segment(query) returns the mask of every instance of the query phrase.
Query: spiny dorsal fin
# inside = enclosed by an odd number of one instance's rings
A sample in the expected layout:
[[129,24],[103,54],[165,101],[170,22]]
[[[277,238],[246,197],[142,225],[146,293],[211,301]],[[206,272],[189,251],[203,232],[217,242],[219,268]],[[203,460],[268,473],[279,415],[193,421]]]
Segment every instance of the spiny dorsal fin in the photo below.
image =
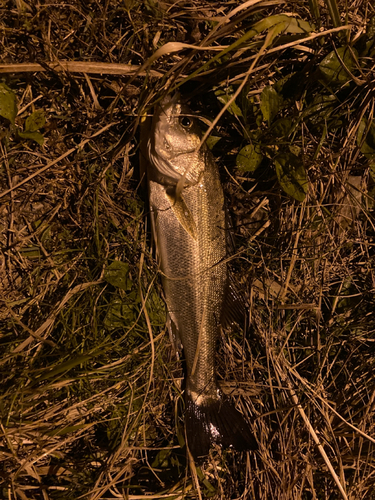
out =
[[171,204],[171,207],[178,220],[182,226],[191,237],[196,240],[197,238],[197,228],[193,217],[183,198],[181,194],[177,196],[175,192],[173,194],[167,191],[166,190],[166,195],[169,200]]

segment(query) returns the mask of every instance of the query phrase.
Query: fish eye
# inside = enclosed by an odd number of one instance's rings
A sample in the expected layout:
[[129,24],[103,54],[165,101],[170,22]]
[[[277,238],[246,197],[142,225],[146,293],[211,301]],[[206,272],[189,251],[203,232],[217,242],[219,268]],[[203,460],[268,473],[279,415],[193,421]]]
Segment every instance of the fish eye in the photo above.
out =
[[193,122],[190,118],[186,116],[181,116],[183,117],[180,117],[179,121],[182,127],[186,128],[190,128],[192,126]]

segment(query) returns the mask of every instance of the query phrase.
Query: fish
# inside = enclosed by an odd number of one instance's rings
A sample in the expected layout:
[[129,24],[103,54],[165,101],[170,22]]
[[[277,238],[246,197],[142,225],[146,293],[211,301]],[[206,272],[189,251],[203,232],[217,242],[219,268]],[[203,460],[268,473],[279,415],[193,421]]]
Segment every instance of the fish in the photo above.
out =
[[185,428],[188,447],[195,461],[205,460],[213,443],[240,451],[258,448],[256,442],[244,417],[220,388],[217,380],[215,359],[220,328],[234,311],[225,298],[231,296],[227,262],[227,228],[224,195],[218,168],[210,151],[205,144],[201,145],[202,134],[198,119],[182,101],[179,93],[172,97],[167,96],[154,111],[151,127],[147,132],[147,169],[149,200],[153,233],[159,260],[170,331],[178,344],[182,345],[185,363]]

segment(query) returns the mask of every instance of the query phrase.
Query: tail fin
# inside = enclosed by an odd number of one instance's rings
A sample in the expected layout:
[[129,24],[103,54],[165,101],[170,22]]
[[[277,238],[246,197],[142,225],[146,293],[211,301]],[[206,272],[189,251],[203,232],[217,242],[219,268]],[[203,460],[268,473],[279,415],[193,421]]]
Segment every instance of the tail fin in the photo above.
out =
[[205,402],[198,404],[187,395],[185,418],[186,433],[189,449],[196,461],[200,462],[208,455],[211,444],[215,443],[221,445],[225,448],[233,448],[239,451],[254,449],[258,447],[255,439],[250,430],[249,426],[242,415],[227,398],[221,396],[217,399],[210,399]]

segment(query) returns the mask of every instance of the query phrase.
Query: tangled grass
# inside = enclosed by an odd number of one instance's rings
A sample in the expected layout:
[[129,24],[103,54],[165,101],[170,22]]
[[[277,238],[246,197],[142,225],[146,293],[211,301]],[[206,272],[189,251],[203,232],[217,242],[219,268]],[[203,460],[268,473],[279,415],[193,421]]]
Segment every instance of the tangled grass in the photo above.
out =
[[[0,128],[1,360],[1,497],[9,499],[179,499],[183,498],[313,500],[375,498],[374,213],[375,147],[374,102],[375,8],[369,0],[327,2],[225,1],[158,2],[137,0],[37,2],[5,0],[0,8],[1,57]],[[260,446],[255,454],[213,449],[205,467],[197,468],[186,459],[180,407],[182,372],[166,333],[164,303],[148,225],[147,193],[139,153],[139,123],[163,94],[179,89],[213,131],[209,140],[220,169],[233,228],[232,273],[249,301],[249,331],[223,332],[217,371],[225,392],[231,394],[247,417]]]

